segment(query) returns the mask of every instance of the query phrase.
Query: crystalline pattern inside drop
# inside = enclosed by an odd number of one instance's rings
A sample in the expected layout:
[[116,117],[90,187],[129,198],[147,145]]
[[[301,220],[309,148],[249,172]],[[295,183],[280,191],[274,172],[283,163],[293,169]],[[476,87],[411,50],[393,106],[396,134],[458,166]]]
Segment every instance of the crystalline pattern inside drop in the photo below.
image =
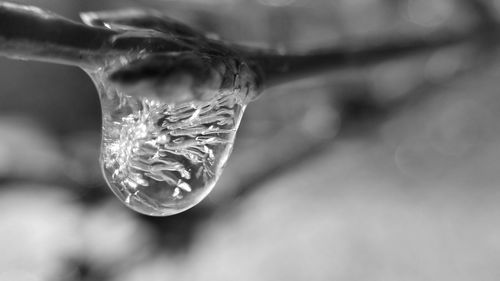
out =
[[169,209],[174,213],[186,209],[199,202],[212,188],[220,174],[232,148],[236,131],[245,107],[238,90],[228,91],[220,91],[216,97],[206,101],[199,100],[180,103],[163,103],[159,99],[128,96],[114,89],[106,88],[101,83],[100,88],[103,105],[103,136],[101,161],[106,179],[115,193],[127,204],[140,212],[155,215],[165,215],[162,210]]

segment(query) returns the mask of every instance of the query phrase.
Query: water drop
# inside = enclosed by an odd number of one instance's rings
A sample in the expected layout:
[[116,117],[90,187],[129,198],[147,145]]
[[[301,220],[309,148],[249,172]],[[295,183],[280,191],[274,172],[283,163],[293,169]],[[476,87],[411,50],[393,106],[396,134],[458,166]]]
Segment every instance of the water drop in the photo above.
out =
[[208,195],[216,183],[231,152],[236,134],[247,103],[257,96],[257,77],[242,57],[229,46],[219,41],[213,40],[184,25],[171,20],[159,14],[129,10],[120,12],[98,13],[88,13],[81,16],[86,24],[110,29],[117,32],[106,45],[119,52],[110,52],[97,68],[85,69],[97,86],[102,108],[102,138],[100,162],[104,176],[110,188],[122,202],[137,212],[154,216],[172,215],[191,208]]
[[103,67],[97,71],[89,73],[98,89],[102,108],[102,142],[100,163],[105,178],[111,189],[121,201],[134,210],[147,215],[164,216],[179,213],[197,204],[211,191],[220,175],[233,146],[235,136],[246,106],[246,93],[236,88],[229,90],[220,89],[207,98],[200,98],[187,87],[181,97],[175,88],[161,87],[162,91],[153,93],[148,85],[129,87],[122,87],[109,80],[111,70]]

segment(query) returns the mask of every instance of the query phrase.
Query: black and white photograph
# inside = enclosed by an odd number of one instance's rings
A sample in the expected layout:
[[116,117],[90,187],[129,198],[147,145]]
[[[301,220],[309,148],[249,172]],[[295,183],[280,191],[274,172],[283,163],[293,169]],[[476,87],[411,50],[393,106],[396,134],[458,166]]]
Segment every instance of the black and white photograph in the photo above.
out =
[[500,0],[0,0],[0,281],[472,281],[500,281]]

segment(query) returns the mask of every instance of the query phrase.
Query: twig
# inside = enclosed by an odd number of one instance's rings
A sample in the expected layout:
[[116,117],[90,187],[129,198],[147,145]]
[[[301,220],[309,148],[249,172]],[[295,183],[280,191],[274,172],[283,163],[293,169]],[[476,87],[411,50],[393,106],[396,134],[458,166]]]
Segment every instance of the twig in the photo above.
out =
[[[423,53],[466,43],[480,42],[486,38],[491,38],[492,34],[491,30],[486,31],[482,29],[478,30],[473,29],[469,32],[458,33],[446,32],[441,32],[419,38],[411,37],[386,40],[374,43],[360,44],[312,52],[302,55],[290,55],[272,54],[264,52],[260,53],[251,53],[247,55],[249,61],[253,62],[256,70],[260,72],[263,77],[265,86],[271,86],[283,83],[288,81],[315,75],[322,72],[357,67],[361,67],[399,58]],[[494,30],[496,35],[500,34],[498,30]]]
[[36,7],[0,2],[0,55],[18,59],[27,59],[54,62],[73,65],[84,65],[95,58],[102,57],[104,49],[109,49],[108,45],[109,39],[117,33],[108,29],[92,27],[77,23],[49,12],[43,10]]
[[[134,52],[144,51],[149,52],[175,52],[186,48],[180,42],[176,42],[176,36],[172,34],[161,34],[161,36],[151,36],[146,38],[133,32],[130,37],[121,35],[127,35],[128,30],[117,30],[105,28],[101,26],[92,26],[78,23],[37,7],[20,5],[0,1],[0,55],[16,59],[25,59],[72,65],[82,67],[94,67],[102,65],[107,58],[115,58],[119,56],[127,56]],[[131,11],[125,11],[118,16],[137,16]],[[173,23],[169,23],[173,29],[182,27]]]
[[[116,44],[112,39],[123,32],[99,27],[88,26],[74,22],[38,8],[0,2],[0,55],[16,58],[40,60],[81,66],[94,64],[98,61],[110,56],[119,55],[134,50],[144,49],[151,52],[163,52],[174,51],[183,34],[169,34],[156,38],[137,38]],[[234,50],[234,54],[228,53],[230,55],[238,54],[245,58],[265,87],[267,87],[331,70],[363,66],[450,46],[470,42],[482,42],[486,39],[496,38],[499,34],[497,25],[488,24],[488,28],[479,24],[469,30],[461,32],[443,31],[424,36],[399,37],[359,44],[314,51],[301,55],[288,54],[284,55],[272,52],[249,49],[211,40],[201,36],[194,38],[210,48],[201,50],[209,54],[219,46],[223,49]],[[484,6],[475,5],[480,14],[485,10]]]

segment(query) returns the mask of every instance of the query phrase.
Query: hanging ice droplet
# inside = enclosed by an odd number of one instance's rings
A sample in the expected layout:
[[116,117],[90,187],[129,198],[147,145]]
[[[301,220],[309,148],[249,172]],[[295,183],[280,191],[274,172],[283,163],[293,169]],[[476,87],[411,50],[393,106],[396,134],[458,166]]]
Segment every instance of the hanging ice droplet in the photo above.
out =
[[100,161],[105,179],[111,189],[121,201],[134,210],[147,215],[164,216],[176,214],[192,207],[205,198],[214,187],[231,152],[237,130],[247,103],[255,97],[257,92],[257,77],[240,55],[223,43],[208,38],[187,26],[171,20],[160,14],[131,10],[107,13],[87,13],[82,16],[83,21],[89,25],[108,28],[117,32],[111,37],[109,43],[113,50],[120,50],[117,55],[111,52],[98,68],[86,70],[98,88],[102,110],[102,143]]
[[116,196],[128,206],[138,212],[155,216],[164,216],[179,213],[197,204],[211,191],[220,175],[233,146],[235,136],[246,105],[247,95],[238,87],[231,89],[221,89],[200,95],[190,87],[178,88],[178,83],[159,86],[149,82],[129,87],[120,87],[108,80],[108,69],[104,68],[90,74],[98,87],[102,107],[103,131],[100,163],[107,182]]

